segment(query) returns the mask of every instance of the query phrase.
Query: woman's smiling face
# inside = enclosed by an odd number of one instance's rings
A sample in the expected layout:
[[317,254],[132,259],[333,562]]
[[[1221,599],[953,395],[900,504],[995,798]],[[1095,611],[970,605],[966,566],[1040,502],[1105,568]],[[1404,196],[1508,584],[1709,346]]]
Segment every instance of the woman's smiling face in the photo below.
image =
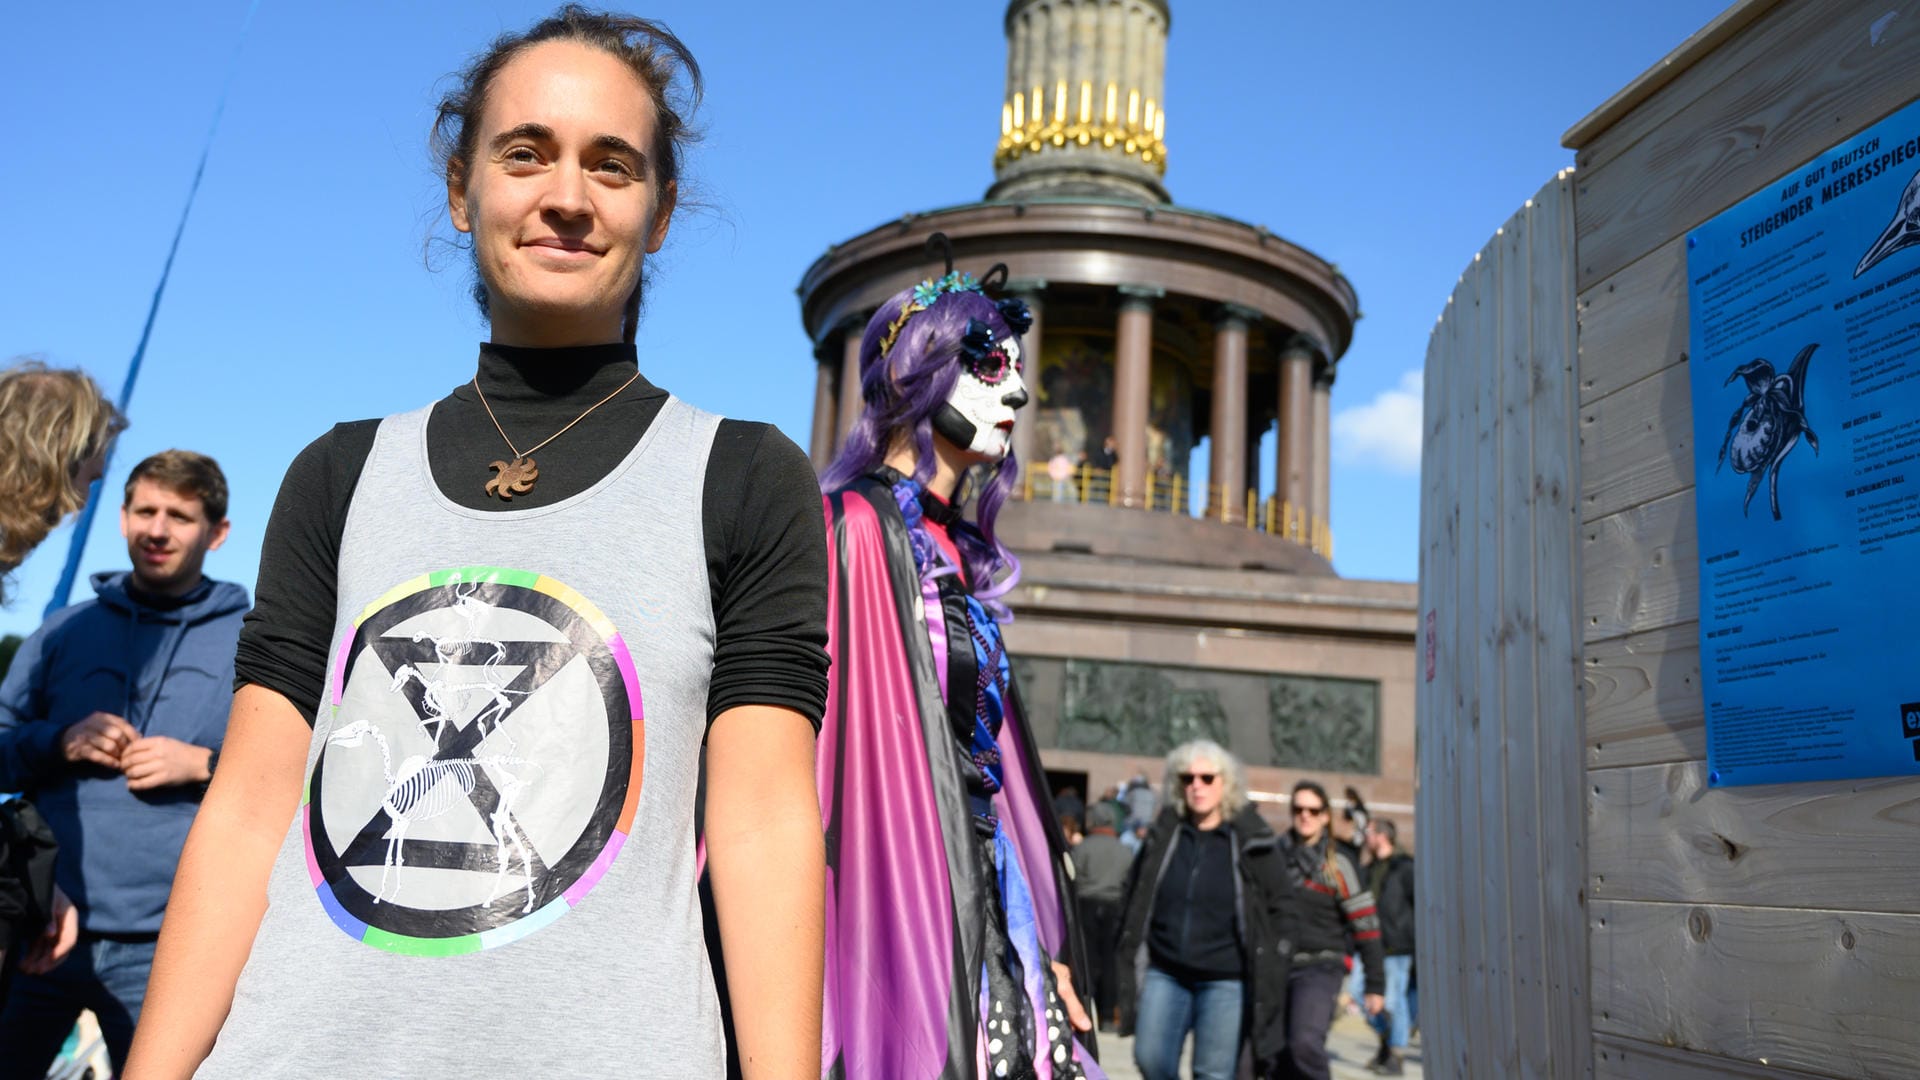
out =
[[620,340],[626,302],[639,282],[644,258],[664,243],[674,202],[673,186],[658,187],[648,155],[655,135],[655,109],[643,82],[622,60],[588,45],[558,40],[529,47],[503,66],[488,87],[471,160],[448,188],[450,215],[456,229],[471,234],[477,268],[486,286],[495,342],[531,345],[593,344]]

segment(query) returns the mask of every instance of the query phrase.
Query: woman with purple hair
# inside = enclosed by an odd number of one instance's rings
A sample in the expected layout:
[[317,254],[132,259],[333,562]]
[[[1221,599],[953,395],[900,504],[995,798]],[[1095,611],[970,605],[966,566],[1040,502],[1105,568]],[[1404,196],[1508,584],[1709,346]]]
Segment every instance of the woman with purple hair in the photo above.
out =
[[[862,413],[823,480],[831,546],[829,615],[830,689],[815,761],[829,846],[823,1071],[834,1078],[1100,1077],[1072,974],[1084,971],[1062,836],[1049,808],[1037,752],[1023,716],[1000,628],[1010,617],[1002,599],[1018,579],[1019,563],[994,534],[995,520],[1018,471],[1010,446],[1017,410],[1027,403],[1019,340],[1032,318],[1019,299],[991,300],[980,280],[952,271],[888,298],[866,327],[861,347]],[[976,521],[963,516],[968,477],[981,477]]]

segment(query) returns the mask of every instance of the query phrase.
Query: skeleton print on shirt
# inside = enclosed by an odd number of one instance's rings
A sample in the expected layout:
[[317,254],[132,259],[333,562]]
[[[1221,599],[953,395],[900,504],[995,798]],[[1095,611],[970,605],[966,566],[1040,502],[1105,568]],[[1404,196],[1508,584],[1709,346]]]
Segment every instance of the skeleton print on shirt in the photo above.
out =
[[343,641],[331,688],[332,719],[309,780],[303,823],[313,884],[331,919],[350,935],[386,951],[447,956],[505,944],[547,924],[578,904],[611,865],[630,829],[641,781],[642,709],[636,673],[621,637],[601,613],[571,588],[542,575],[495,568],[465,568],[428,575],[399,586],[369,606]]

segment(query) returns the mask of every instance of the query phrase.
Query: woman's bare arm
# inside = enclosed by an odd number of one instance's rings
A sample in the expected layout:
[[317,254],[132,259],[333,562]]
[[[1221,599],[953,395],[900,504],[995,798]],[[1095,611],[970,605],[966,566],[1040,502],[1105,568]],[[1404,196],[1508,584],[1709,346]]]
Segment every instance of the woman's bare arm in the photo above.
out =
[[819,1080],[824,952],[824,845],[814,777],[814,733],[809,721],[793,710],[768,706],[740,706],[721,713],[708,733],[705,837],[723,949],[729,958],[728,981],[741,1066],[747,1080]]
[[126,1071],[127,1080],[163,1080],[190,1077],[209,1052],[230,1008],[237,979],[247,958],[266,906],[266,887],[272,866],[296,810],[311,730],[296,708],[278,692],[250,685],[237,691],[215,776],[184,847],[163,924],[142,1015]]

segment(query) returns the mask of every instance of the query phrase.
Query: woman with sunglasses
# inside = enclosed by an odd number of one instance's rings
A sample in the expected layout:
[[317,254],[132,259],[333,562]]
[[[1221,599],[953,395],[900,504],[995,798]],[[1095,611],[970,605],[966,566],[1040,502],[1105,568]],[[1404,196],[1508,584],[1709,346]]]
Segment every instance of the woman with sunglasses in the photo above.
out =
[[1280,947],[1281,927],[1292,892],[1275,834],[1248,802],[1242,764],[1220,745],[1202,739],[1179,746],[1167,758],[1165,805],[1134,862],[1124,904],[1118,959],[1122,1000],[1136,1000],[1133,1023],[1135,1060],[1146,1080],[1174,1080],[1189,1030],[1194,1036],[1193,1073],[1194,1080],[1225,1080],[1236,1075],[1244,1057],[1256,1076],[1277,1075],[1284,1046],[1289,950]]
[[1384,959],[1380,924],[1373,899],[1350,858],[1330,836],[1330,802],[1324,788],[1312,780],[1300,780],[1291,794],[1292,828],[1280,840],[1290,882],[1298,901],[1284,930],[1292,948],[1289,1004],[1286,1027],[1286,1077],[1304,1080],[1329,1080],[1330,1068],[1326,1040],[1349,951],[1358,950],[1365,969],[1365,1009],[1369,1016],[1378,1015],[1384,1006]]

